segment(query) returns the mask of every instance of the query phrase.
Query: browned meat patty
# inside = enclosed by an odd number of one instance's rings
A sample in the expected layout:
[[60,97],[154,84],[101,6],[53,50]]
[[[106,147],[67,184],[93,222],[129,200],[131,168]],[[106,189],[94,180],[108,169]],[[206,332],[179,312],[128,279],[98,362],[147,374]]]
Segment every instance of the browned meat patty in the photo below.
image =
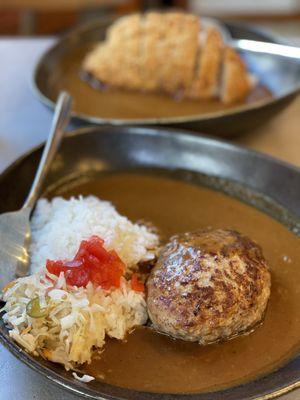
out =
[[270,294],[270,273],[260,247],[249,238],[233,230],[217,230],[207,229],[174,236],[162,250],[157,262],[150,274],[147,284],[148,293],[147,300],[149,316],[155,328],[160,331],[174,337],[189,341],[197,341],[201,344],[207,344],[216,341],[226,339],[249,330],[262,320]]

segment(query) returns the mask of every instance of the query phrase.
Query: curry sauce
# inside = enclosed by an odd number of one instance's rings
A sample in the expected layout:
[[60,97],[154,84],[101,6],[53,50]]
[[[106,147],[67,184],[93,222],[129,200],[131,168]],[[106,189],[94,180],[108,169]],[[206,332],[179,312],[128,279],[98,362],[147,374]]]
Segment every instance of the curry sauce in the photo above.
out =
[[263,375],[277,368],[296,353],[299,348],[300,320],[299,310],[300,298],[300,239],[278,222],[258,210],[220,192],[169,178],[129,173],[113,173],[65,190],[59,195],[96,195],[102,199],[112,201],[120,213],[133,220],[147,220],[157,226],[163,238],[168,238],[173,234],[210,226],[214,228],[231,228],[240,231],[260,244],[271,269],[272,281],[271,295],[264,321],[253,333],[221,343],[205,346],[173,339],[157,333],[148,326],[139,328],[129,335],[125,341],[108,340],[101,355],[96,354],[92,363],[84,368],[85,372],[114,385],[138,390],[170,393],[197,392],[229,387]]

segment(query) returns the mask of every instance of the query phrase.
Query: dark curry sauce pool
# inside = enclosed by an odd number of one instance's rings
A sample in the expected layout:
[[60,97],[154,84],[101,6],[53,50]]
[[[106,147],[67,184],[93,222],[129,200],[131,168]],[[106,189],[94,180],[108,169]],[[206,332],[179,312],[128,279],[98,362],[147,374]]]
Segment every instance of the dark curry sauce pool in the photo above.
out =
[[102,199],[111,201],[120,213],[133,220],[142,220],[150,221],[159,228],[165,238],[177,233],[210,226],[214,228],[230,228],[238,230],[247,235],[259,243],[270,266],[272,277],[271,295],[264,321],[253,333],[222,343],[205,346],[173,339],[155,332],[148,327],[138,328],[127,337],[126,341],[108,340],[102,355],[96,355],[94,361],[84,368],[85,372],[114,385],[140,390],[174,393],[185,392],[197,392],[229,387],[265,374],[277,368],[296,353],[299,348],[300,337],[300,243],[299,238],[278,222],[256,209],[228,196],[216,191],[169,178],[129,173],[112,173],[58,192],[66,197],[73,195],[95,195]]

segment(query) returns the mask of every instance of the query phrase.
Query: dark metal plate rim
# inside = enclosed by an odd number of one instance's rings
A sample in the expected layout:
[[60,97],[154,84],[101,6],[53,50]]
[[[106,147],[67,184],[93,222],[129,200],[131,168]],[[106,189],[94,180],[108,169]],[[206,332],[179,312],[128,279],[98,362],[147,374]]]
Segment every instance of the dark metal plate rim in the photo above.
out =
[[[158,125],[156,124],[164,125],[180,123],[197,122],[220,118],[226,116],[233,115],[237,116],[251,110],[257,110],[265,107],[270,106],[291,96],[296,96],[300,91],[300,81],[299,84],[295,86],[293,90],[287,91],[285,93],[270,100],[261,100],[248,105],[240,105],[233,109],[200,115],[195,114],[190,116],[158,118],[134,119],[108,119],[77,112],[72,112],[72,117],[78,119],[85,120],[91,123],[113,125]],[[102,18],[97,21],[93,21],[89,23],[85,23],[71,31],[58,40],[42,54],[35,67],[32,76],[30,84],[34,95],[47,106],[54,109],[55,103],[44,94],[38,86],[36,77],[40,68],[48,54],[60,47],[62,43],[74,35],[80,35],[80,33],[99,25],[99,23],[105,23],[106,18]],[[247,24],[243,24],[249,31],[261,33],[268,38],[270,42],[286,44],[286,42],[279,36],[270,33]],[[230,22],[230,25],[238,27],[243,25],[242,24]]]

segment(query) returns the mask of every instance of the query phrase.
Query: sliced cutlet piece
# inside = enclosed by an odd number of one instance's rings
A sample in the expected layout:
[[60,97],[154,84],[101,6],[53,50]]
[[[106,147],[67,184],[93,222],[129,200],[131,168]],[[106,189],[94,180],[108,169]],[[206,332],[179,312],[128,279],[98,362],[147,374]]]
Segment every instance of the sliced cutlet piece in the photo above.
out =
[[148,90],[153,90],[170,93],[176,95],[178,91],[185,91],[190,84],[193,74],[194,66],[196,58],[198,43],[199,23],[199,19],[195,16],[179,12],[161,13],[150,12],[146,16],[144,24],[145,34],[144,38],[145,76],[145,84]]
[[188,96],[195,99],[199,98],[208,99],[213,98],[218,96],[221,69],[223,46],[223,41],[220,33],[216,28],[210,27],[205,31],[201,32],[203,36],[202,44],[200,43],[198,58],[195,70],[194,80],[188,92]]
[[[103,42],[95,47],[95,49],[88,53],[83,62],[83,69],[90,74],[96,79],[100,81],[102,84],[110,86],[114,85],[119,86],[122,82],[122,77],[117,72],[117,68],[114,62],[111,57],[111,50],[107,43]],[[115,80],[113,78],[115,74]]]
[[156,12],[150,12],[145,15],[143,23],[144,34],[142,44],[142,57],[143,59],[142,64],[143,68],[142,70],[144,86],[144,91],[154,91],[158,90],[160,83],[160,78],[159,69],[161,66],[161,60],[162,58],[161,53],[161,48],[162,42],[165,38],[166,33],[163,24],[163,14]]
[[89,51],[85,57],[84,58],[82,64],[82,69],[90,74],[91,74],[99,79],[98,76],[100,71],[99,70],[98,63],[99,65],[99,60],[101,61],[103,49],[104,45],[105,46],[104,42],[99,44],[95,45],[93,49]]
[[244,100],[249,93],[252,88],[251,80],[249,76],[244,62],[238,53],[230,47],[226,47],[224,51],[222,76],[221,85],[220,95],[221,99],[224,103],[232,103]]
[[167,13],[165,16],[165,27],[167,34],[164,42],[162,46],[163,56],[160,72],[160,76],[162,88],[166,91],[175,94],[180,90],[183,94],[190,85],[193,77],[194,68],[196,61],[198,46],[198,39],[200,27],[199,19],[195,16],[181,13]]
[[94,51],[87,56],[84,62],[84,68],[102,82],[110,86],[122,87],[130,89],[142,89],[143,83],[141,73],[141,50],[142,30],[141,17],[138,13],[122,18],[113,24],[109,30],[105,42],[96,47]]

